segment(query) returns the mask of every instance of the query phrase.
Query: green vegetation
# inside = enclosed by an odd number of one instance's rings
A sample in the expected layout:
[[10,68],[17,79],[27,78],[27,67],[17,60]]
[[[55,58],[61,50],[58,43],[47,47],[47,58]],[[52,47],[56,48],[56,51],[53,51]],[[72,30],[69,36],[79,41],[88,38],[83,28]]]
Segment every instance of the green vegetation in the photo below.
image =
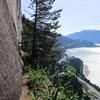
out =
[[27,84],[29,88],[32,93],[32,99],[34,96],[34,99],[32,100],[36,99],[37,100],[39,97],[43,99],[44,100],[48,100],[48,99],[50,96],[50,91],[49,86],[52,86],[52,84],[48,78],[46,74],[45,69],[42,69],[34,70],[31,68],[29,68],[27,74],[28,75],[27,80],[28,78]]
[[[27,80],[27,84],[32,95],[32,100],[38,100],[38,98],[42,98],[44,100],[78,100],[79,98],[79,96],[77,90],[75,92],[75,88],[73,83],[72,85],[73,82],[71,82],[77,80],[76,77],[76,72],[74,68],[68,68],[64,69],[64,71],[60,73],[56,73],[55,75],[51,76],[47,73],[46,74],[46,69],[41,69],[33,70],[32,68],[28,67],[27,74],[28,77],[27,78],[28,82]],[[77,84],[78,86],[76,87],[80,89],[80,87],[81,87],[79,83]],[[81,98],[83,98],[82,96]]]
[[30,29],[32,33],[31,36],[32,34],[32,39],[31,56],[31,65],[35,67],[32,68],[36,69],[36,66],[39,65],[41,67],[46,67],[50,65],[51,67],[51,63],[53,66],[56,61],[57,63],[56,57],[58,54],[58,53],[55,49],[57,41],[56,37],[59,36],[56,31],[60,26],[59,23],[58,19],[60,16],[60,12],[63,10],[59,9],[61,10],[52,11],[52,6],[55,0],[31,0],[31,4],[30,4],[29,8],[33,10],[32,11],[33,13],[31,15],[32,19],[31,23],[33,24],[31,29]]
[[63,10],[60,10],[52,11],[52,6],[55,0],[31,0],[31,3],[29,7],[34,10],[32,14],[31,13],[33,20],[31,21],[28,19],[23,15],[22,18],[23,25],[22,40],[22,47],[21,45],[22,51],[22,58],[24,63],[23,70],[24,75],[28,76],[27,77],[27,85],[29,89],[30,93],[32,97],[32,100],[90,100],[90,99],[87,94],[84,93],[82,89],[82,84],[78,81],[77,76],[83,76],[82,70],[83,68],[83,62],[79,59],[74,57],[70,57],[70,59],[67,55],[65,60],[58,63],[59,56],[61,51],[59,51],[57,47],[58,47],[57,37],[61,35],[57,34],[56,30],[60,27],[58,19],[60,16],[60,12]]

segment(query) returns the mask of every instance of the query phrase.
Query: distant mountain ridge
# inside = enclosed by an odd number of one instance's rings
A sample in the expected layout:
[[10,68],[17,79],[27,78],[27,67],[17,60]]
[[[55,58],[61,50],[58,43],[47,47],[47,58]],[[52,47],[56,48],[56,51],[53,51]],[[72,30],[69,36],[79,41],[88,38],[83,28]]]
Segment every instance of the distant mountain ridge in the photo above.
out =
[[71,48],[86,47],[96,47],[96,46],[93,42],[86,40],[77,39],[75,40],[71,39],[66,36],[61,36],[59,37],[58,38],[58,43],[60,44],[58,48],[59,49],[62,51],[66,51],[64,50]]
[[86,40],[96,43],[100,43],[100,30],[84,30],[82,31],[73,33],[67,36],[68,37],[71,39],[77,39]]

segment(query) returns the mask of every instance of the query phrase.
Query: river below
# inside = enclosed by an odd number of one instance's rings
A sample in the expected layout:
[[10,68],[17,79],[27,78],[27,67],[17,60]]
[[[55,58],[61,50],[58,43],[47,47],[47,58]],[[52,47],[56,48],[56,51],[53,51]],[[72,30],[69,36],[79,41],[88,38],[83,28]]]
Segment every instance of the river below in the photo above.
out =
[[[84,63],[84,68],[85,72],[84,72],[87,78],[88,79],[93,83],[100,87],[100,47],[91,48],[83,47],[82,48],[78,48],[68,49],[66,50],[66,54],[69,56],[74,56],[79,58],[84,62],[83,65]],[[87,70],[87,74],[86,72]]]

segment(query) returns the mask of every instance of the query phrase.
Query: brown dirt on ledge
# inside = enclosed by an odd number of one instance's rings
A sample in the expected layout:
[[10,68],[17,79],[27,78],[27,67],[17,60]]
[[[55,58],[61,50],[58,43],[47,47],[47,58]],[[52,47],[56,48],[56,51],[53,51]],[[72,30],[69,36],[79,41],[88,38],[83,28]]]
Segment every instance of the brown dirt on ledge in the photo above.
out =
[[20,100],[31,100],[31,97],[29,93],[28,87],[26,85],[26,81],[27,79],[24,75],[23,77],[23,83],[22,94]]

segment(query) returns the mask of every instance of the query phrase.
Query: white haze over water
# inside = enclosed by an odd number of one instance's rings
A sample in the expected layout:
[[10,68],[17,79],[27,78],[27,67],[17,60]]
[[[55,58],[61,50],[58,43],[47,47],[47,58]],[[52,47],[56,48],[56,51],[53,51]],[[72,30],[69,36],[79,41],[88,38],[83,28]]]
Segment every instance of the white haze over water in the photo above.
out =
[[100,47],[90,48],[89,48],[83,47],[85,48],[80,48],[68,49],[66,50],[66,54],[70,56],[74,56],[80,58],[84,63],[84,65],[88,65],[89,72],[90,72],[87,78],[93,83],[99,86],[100,88]]

